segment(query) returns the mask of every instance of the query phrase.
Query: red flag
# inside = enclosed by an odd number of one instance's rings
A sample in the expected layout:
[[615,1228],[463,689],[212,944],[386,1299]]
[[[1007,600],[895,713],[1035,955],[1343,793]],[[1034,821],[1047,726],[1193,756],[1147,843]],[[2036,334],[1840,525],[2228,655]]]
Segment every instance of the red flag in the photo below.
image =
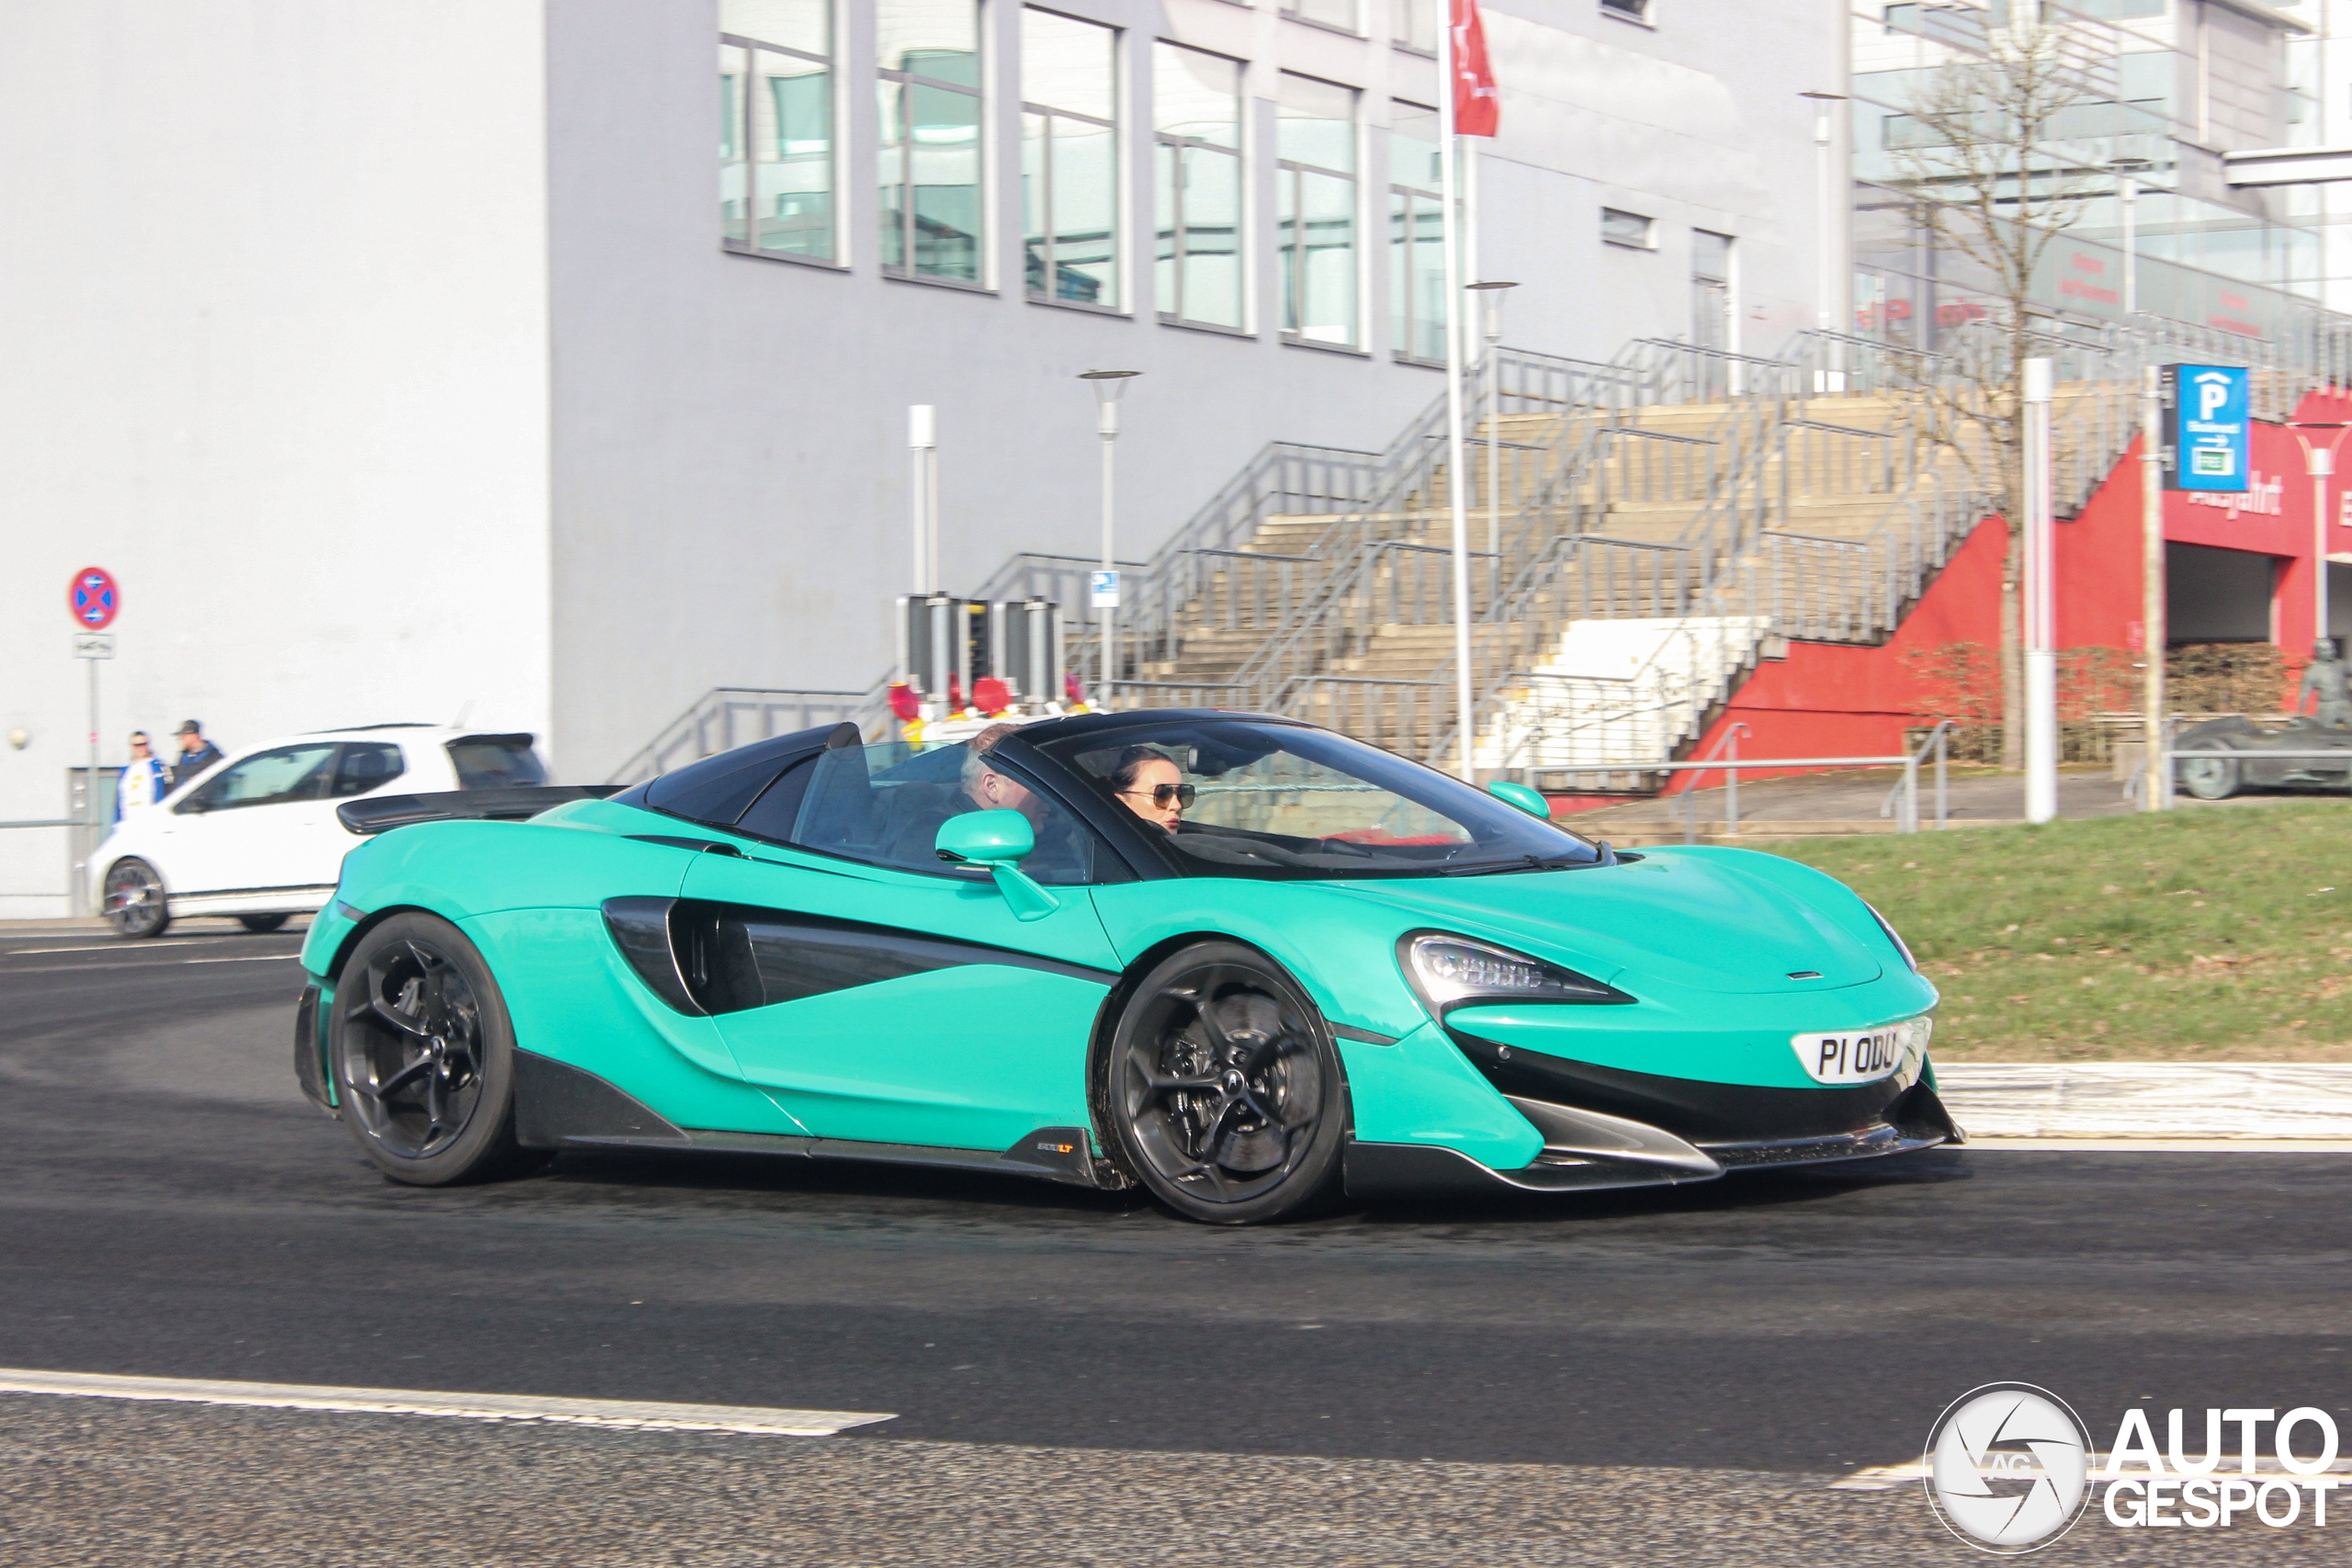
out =
[[1476,0],[1450,0],[1454,86],[1454,129],[1457,134],[1493,137],[1498,133],[1499,112],[1498,94],[1490,63]]

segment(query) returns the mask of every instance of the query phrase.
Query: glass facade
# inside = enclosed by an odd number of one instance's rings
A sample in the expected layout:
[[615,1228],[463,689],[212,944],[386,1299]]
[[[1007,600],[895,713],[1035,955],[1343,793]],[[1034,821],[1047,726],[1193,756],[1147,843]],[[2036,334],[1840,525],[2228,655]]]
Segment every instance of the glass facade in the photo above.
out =
[[1397,358],[1442,366],[1445,361],[1442,174],[1437,110],[1396,100],[1391,106],[1390,151],[1390,291],[1393,352]]
[[722,0],[720,14],[720,210],[722,240],[729,248],[831,263],[839,260],[835,212],[835,125],[829,0]]
[[1283,333],[1288,340],[1351,347],[1359,343],[1355,90],[1285,72],[1280,78],[1277,132],[1277,192]]
[[879,246],[883,270],[888,274],[975,285],[985,283],[981,119],[983,107],[977,0],[877,0]]
[[1153,54],[1156,213],[1155,306],[1162,321],[1236,330],[1243,328],[1245,299],[1241,246],[1244,185],[1241,152],[1241,65],[1231,59],[1159,41]]
[[1116,106],[1116,31],[1110,28],[1029,7],[1023,12],[1023,186],[1025,288],[1030,298],[1116,309],[1120,307],[1118,144]]

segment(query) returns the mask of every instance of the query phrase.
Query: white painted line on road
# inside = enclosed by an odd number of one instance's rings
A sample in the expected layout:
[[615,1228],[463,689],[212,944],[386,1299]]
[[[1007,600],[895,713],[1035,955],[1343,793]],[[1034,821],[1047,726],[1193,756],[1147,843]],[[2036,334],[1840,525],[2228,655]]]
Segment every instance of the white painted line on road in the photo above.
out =
[[[1860,1469],[1828,1483],[1828,1489],[1852,1491],[1887,1491],[1928,1479],[1930,1463],[1924,1458]],[[2272,1457],[2257,1455],[2251,1470],[2234,1468],[2219,1473],[2278,1477],[2290,1473]],[[2335,1475],[2352,1474],[2352,1458],[2340,1458],[2321,1473]],[[2146,1473],[2135,1464],[2129,1473],[2136,1477]]]
[[241,962],[290,961],[299,959],[300,953],[277,953],[270,954],[190,958],[174,961],[185,964],[209,964]]
[[103,1375],[0,1368],[0,1393],[352,1413],[403,1415],[497,1421],[539,1422],[608,1427],[820,1437],[895,1418],[895,1414],[636,1402]]
[[123,952],[125,947],[121,942],[102,944],[41,949],[19,949],[8,951],[5,955],[10,957],[91,952]]

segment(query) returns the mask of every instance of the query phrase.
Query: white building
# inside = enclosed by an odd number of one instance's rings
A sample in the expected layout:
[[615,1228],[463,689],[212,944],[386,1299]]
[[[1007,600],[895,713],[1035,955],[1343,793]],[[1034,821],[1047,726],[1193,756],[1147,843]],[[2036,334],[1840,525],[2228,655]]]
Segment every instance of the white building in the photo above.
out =
[[[863,689],[890,662],[889,599],[910,588],[906,407],[938,407],[945,588],[977,583],[1016,550],[1090,554],[1098,502],[1090,367],[1136,369],[1121,447],[1123,556],[1148,554],[1270,439],[1375,448],[1442,388],[1434,333],[1434,203],[1432,0],[122,0],[17,8],[0,60],[0,729],[26,732],[0,759],[0,818],[54,818],[84,747],[83,686],[62,599],[76,568],[107,566],[125,590],[98,726],[109,764],[134,725],[161,735],[193,715],[228,745],[313,727],[414,718],[537,731],[560,777],[598,779],[714,684]],[[1477,157],[1474,271],[1514,281],[1507,341],[1526,349],[1600,359],[1638,337],[1686,337],[1768,353],[1816,318],[1815,89],[1843,81],[1842,0],[1492,0],[1485,17],[1503,98],[1501,137]],[[50,832],[0,833],[0,914],[62,908],[64,850]]]

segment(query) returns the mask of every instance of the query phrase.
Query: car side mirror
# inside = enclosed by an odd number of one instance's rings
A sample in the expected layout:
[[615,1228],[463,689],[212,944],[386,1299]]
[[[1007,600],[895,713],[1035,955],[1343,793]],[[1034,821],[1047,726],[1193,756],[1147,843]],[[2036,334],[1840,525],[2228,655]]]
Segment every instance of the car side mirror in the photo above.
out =
[[987,869],[1014,916],[1024,921],[1045,918],[1061,907],[1057,897],[1019,870],[1018,863],[1035,849],[1035,832],[1026,817],[1015,809],[994,809],[960,814],[941,824],[934,840],[934,850],[941,861]]
[[1541,792],[1524,784],[1508,780],[1497,780],[1487,786],[1489,794],[1508,804],[1548,822],[1551,818],[1550,804]]

